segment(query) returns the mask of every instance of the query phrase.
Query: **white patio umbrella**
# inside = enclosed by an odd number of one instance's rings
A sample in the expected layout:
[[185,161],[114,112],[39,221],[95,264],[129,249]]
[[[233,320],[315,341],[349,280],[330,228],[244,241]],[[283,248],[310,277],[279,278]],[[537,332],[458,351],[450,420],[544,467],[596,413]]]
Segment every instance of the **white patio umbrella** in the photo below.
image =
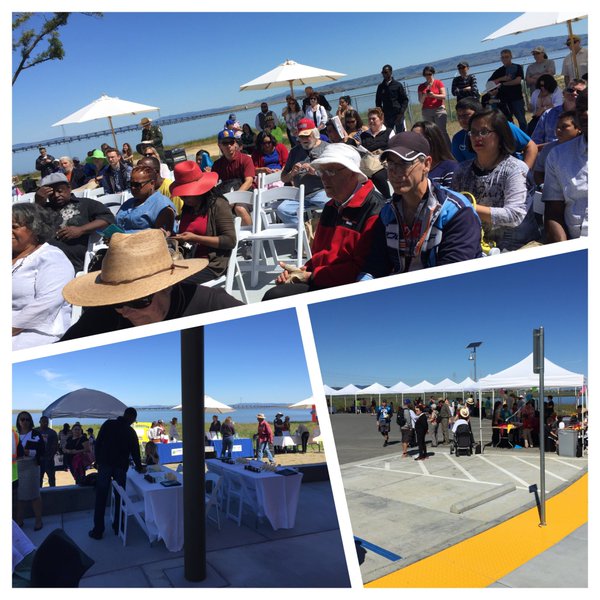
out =
[[309,398],[293,404],[288,406],[288,408],[295,409],[307,409],[305,408],[311,409],[314,404],[315,406],[315,401],[313,397],[309,397]]
[[[205,412],[211,412],[221,414],[227,413],[236,411],[235,409],[224,404],[205,394]],[[171,410],[182,410],[182,405],[180,404],[171,408]]]
[[300,64],[288,59],[283,63],[261,76],[240,86],[240,91],[270,89],[276,87],[283,87],[289,85],[291,91],[291,95],[294,96],[294,90],[293,86],[294,82],[303,85],[333,81],[345,76],[345,74]]
[[[514,35],[540,28],[548,27],[562,23],[566,23],[568,31],[569,38],[573,38],[572,23],[588,18],[582,9],[578,10],[563,12],[541,13],[535,12],[525,13],[510,22],[501,28],[486,37],[481,41],[490,41],[508,35]],[[570,55],[573,62],[574,71],[578,77],[578,68],[573,54]]]
[[111,129],[115,148],[118,147],[115,133],[111,117],[127,115],[133,115],[154,110],[159,111],[158,107],[151,106],[114,97],[103,94],[101,97],[52,125],[53,126],[60,126],[69,124],[80,123],[103,118],[107,118]]

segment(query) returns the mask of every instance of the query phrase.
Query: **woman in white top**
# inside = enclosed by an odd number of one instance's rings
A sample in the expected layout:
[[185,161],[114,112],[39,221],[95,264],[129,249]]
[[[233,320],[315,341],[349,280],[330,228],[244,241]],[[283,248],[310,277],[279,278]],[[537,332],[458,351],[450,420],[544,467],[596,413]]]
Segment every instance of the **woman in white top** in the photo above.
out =
[[30,412],[22,411],[16,417],[16,429],[19,436],[19,442],[17,448],[17,457],[18,477],[16,523],[23,528],[23,515],[26,502],[31,502],[35,518],[34,530],[42,529],[42,503],[40,493],[40,475],[39,458],[44,452],[44,444],[43,440],[37,431],[33,429],[33,420]]
[[12,208],[12,322],[13,350],[21,349],[54,342],[60,339],[70,325],[71,315],[71,306],[67,304],[62,295],[62,289],[74,276],[74,268],[62,250],[47,243],[53,236],[56,230],[55,213],[32,203],[15,203]]
[[327,113],[324,107],[318,103],[319,98],[317,94],[310,95],[310,104],[307,108],[305,114],[306,118],[313,120],[316,126],[320,131],[324,130],[328,119]]
[[528,134],[531,135],[541,115],[547,110],[563,103],[562,91],[558,86],[557,82],[552,75],[544,74],[539,77],[535,85],[535,89],[532,94],[529,109],[533,116],[528,125]]

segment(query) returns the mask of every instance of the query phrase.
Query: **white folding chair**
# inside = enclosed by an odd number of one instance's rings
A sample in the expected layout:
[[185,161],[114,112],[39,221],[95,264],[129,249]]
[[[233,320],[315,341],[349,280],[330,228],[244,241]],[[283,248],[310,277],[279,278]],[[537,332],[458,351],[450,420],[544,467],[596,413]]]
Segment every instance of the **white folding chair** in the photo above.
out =
[[236,239],[235,245],[231,252],[226,274],[202,284],[207,287],[214,287],[224,285],[226,292],[232,294],[234,278],[236,282],[243,302],[248,304],[248,298],[240,266],[238,260],[238,252],[240,237],[242,237],[241,228],[241,217],[234,217],[234,224]]
[[103,196],[104,194],[104,188],[102,187],[97,187],[99,188],[85,190],[87,194],[86,197],[89,198],[94,199],[98,199],[99,196]]
[[[279,260],[274,242],[285,240],[295,240],[296,262],[298,267],[302,267],[304,251],[310,259],[311,253],[304,225],[304,185],[298,188],[288,186],[271,189],[259,189],[256,196],[253,223],[253,231],[246,239],[252,241],[252,262],[251,287],[255,287],[258,282],[258,272],[264,270],[269,271],[277,268]],[[269,221],[269,214],[281,200],[294,200],[298,202],[297,212],[298,220],[298,227],[290,227],[280,223],[273,223]],[[268,242],[270,247],[273,260],[272,269],[266,260],[264,266],[261,262],[260,256],[263,242]]]
[[95,198],[95,200],[107,206],[118,205],[120,206],[124,201],[124,197],[126,192],[120,192],[122,193],[110,194],[106,194]]
[[281,171],[275,171],[277,172],[266,174],[268,173],[259,173],[257,179],[257,189],[263,189],[267,188],[269,184],[279,181],[281,181]]
[[140,498],[128,496],[127,491],[123,488],[113,479],[112,485],[119,497],[119,502],[120,514],[118,536],[122,539],[124,547],[126,544],[129,517],[134,517],[140,527],[150,540],[150,535],[144,520],[144,501]]
[[221,529],[220,519],[221,493],[221,488],[223,480],[223,477],[211,472],[207,472],[205,475],[205,512],[207,520],[211,519],[210,512],[213,507],[215,510],[216,517],[215,521],[219,530]]
[[13,196],[13,203],[33,203],[35,200],[35,192],[30,192],[20,195],[16,196],[18,195]]

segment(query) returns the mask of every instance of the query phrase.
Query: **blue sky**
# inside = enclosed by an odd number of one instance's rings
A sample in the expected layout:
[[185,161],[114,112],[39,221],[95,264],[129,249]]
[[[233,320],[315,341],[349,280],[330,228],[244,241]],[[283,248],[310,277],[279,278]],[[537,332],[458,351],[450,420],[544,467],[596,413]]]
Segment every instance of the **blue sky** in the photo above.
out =
[[[84,387],[101,390],[118,398],[126,404],[138,406],[157,404],[170,405],[180,404],[180,335],[176,332],[21,363],[13,365],[13,408],[43,408],[67,392]],[[285,310],[205,327],[205,392],[223,403],[297,402],[312,395],[295,310]],[[290,369],[295,377],[285,376]]]
[[350,383],[367,385],[376,381],[384,385],[391,385],[401,381],[413,385],[425,379],[434,384],[448,376],[456,382],[474,374],[465,348],[470,342],[483,341],[477,353],[478,378],[511,366],[532,352],[532,329],[544,326],[546,357],[564,368],[587,375],[587,254],[582,251],[482,271],[309,306],[324,384],[339,387]]
[[[351,78],[378,72],[384,62],[399,67],[488,49],[539,37],[565,34],[566,27],[562,25],[484,43],[480,40],[515,17],[520,13],[359,13],[311,14],[306,12],[285,14],[241,13],[111,13],[105,8],[105,16],[98,19],[75,13],[60,33],[67,56],[61,61],[51,61],[23,72],[13,87],[13,142],[35,141],[62,135],[61,128],[51,128],[52,124],[104,94],[160,107],[162,116],[251,101],[264,95],[260,91],[239,92],[240,85],[270,70],[287,58],[306,64],[345,73]],[[90,124],[70,127],[67,134],[108,128],[107,121],[95,121]],[[115,127],[138,121],[137,117],[121,117],[114,120]],[[574,32],[587,32],[587,20],[574,25]],[[18,55],[13,52],[13,71]],[[313,27],[316,35],[308,35]]]

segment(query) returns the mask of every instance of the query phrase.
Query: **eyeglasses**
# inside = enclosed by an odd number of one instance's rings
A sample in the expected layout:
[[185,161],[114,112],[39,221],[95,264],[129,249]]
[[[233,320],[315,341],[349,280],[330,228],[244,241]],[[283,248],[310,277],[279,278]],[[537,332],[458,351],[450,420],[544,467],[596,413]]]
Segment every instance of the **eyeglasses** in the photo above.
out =
[[142,182],[138,182],[132,181],[130,183],[130,187],[133,189],[141,189],[143,186],[152,181],[154,181],[152,178],[151,180],[147,180]]
[[483,128],[480,130],[473,129],[468,132],[469,137],[473,138],[478,137],[485,138],[489,136],[490,134],[495,133],[494,130],[492,130],[485,128]]
[[345,170],[345,168],[343,167],[339,169],[319,169],[315,170],[316,175],[320,177],[334,177],[340,172]]
[[147,308],[153,303],[154,294],[153,294],[134,300],[128,302],[120,303],[112,305],[113,308],[118,309],[126,307],[139,310]]
[[385,161],[383,163],[384,167],[390,172],[394,172],[400,175],[407,176],[411,173],[414,168],[421,162],[419,159],[413,161],[408,163],[407,162]]

